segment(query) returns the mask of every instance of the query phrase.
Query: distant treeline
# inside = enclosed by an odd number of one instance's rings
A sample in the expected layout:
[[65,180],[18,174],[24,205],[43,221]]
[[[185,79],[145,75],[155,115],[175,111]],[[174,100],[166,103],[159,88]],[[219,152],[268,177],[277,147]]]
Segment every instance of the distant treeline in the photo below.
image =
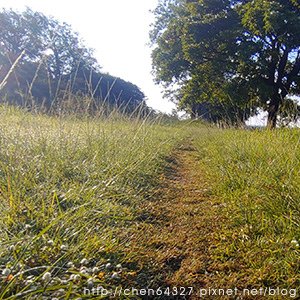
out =
[[27,8],[24,12],[20,13],[12,10],[3,9],[0,13],[0,93],[1,101],[28,107],[37,106],[43,106],[46,110],[65,104],[72,105],[73,101],[80,104],[79,99],[92,99],[89,109],[93,109],[104,104],[110,107],[116,107],[126,113],[131,113],[139,108],[149,110],[145,103],[145,94],[135,85],[126,81],[101,72],[101,68],[94,56],[92,49],[87,48],[76,32],[73,31],[70,25],[60,22],[53,18]]

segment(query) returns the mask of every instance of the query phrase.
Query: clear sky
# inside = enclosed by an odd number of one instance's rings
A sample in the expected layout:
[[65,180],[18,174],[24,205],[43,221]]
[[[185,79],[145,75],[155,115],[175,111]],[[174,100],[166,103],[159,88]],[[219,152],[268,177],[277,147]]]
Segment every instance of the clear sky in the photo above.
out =
[[166,112],[170,112],[176,106],[169,101],[162,98],[161,88],[154,84],[151,72],[151,50],[147,44],[149,41],[148,35],[149,31],[149,26],[153,20],[153,15],[149,12],[156,7],[158,0],[87,0],[83,1],[45,0],[0,0],[0,7],[11,8],[22,10],[27,6],[33,9],[54,17],[59,20],[69,23],[80,35],[85,41],[86,46],[95,49],[95,56],[98,60],[104,72],[108,72],[112,75],[120,77],[137,85],[145,94],[148,99],[148,105],[156,109]]

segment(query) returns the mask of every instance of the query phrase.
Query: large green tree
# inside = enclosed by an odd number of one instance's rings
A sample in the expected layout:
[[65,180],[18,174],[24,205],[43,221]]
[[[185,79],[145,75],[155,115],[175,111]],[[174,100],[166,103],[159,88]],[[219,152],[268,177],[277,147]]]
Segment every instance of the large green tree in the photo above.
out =
[[268,111],[268,127],[275,128],[279,112],[285,107],[285,102],[292,102],[290,96],[300,94],[300,11],[298,1],[288,0],[268,1],[262,0],[162,0],[154,12],[156,19],[151,35],[152,42],[156,45],[152,54],[154,71],[157,81],[163,83],[167,88],[177,87],[177,97],[181,106],[193,107],[198,103],[209,103],[212,110],[224,108],[231,112],[223,117],[233,120],[240,119],[243,121],[261,107]]
[[[93,103],[104,101],[111,106],[116,106],[127,112],[132,112],[140,105],[144,106],[145,96],[138,87],[131,83],[101,72],[101,68],[93,55],[93,51],[85,46],[77,33],[73,31],[70,25],[60,22],[52,17],[48,17],[41,13],[35,12],[28,8],[23,12],[19,13],[12,10],[0,10],[0,83],[10,74],[5,85],[1,92],[1,96],[11,102],[25,105],[32,100],[34,104],[44,104],[48,107],[59,106],[66,96],[69,100],[74,95],[87,96],[94,99]],[[14,66],[15,61],[19,62]]]
[[0,13],[0,63],[2,71],[0,75],[4,76],[21,53],[25,53],[18,63],[9,79],[6,91],[12,101],[20,102],[19,98],[24,98],[24,94],[36,97],[43,94],[43,98],[50,102],[57,96],[59,92],[64,86],[63,78],[73,75],[81,69],[89,70],[100,69],[92,54],[92,50],[84,46],[77,33],[73,31],[68,24],[61,23],[51,17],[47,17],[41,13],[35,12],[28,8],[24,12],[20,13],[10,10],[3,9]]

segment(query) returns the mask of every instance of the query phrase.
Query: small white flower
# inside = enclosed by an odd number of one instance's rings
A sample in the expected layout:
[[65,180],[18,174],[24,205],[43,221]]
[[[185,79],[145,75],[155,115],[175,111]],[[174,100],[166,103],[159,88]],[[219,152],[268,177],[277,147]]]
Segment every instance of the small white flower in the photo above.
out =
[[63,289],[59,289],[57,292],[57,295],[61,296],[64,295],[66,291],[64,290],[66,289],[61,288]]
[[70,280],[73,281],[79,281],[81,278],[82,277],[78,274],[73,274],[70,276]]
[[122,267],[121,263],[120,265],[119,263],[117,266],[116,264],[116,269],[121,269]]
[[54,243],[55,242],[51,239],[47,241],[48,246],[49,245],[53,245]]
[[8,268],[6,268],[2,270],[2,275],[5,276],[9,276],[11,274],[11,270]]
[[75,274],[71,274],[70,278],[68,279],[73,280],[74,280]]
[[99,268],[98,267],[94,267],[92,270],[93,275],[94,274],[97,274],[99,272]]
[[106,269],[111,269],[112,265],[111,263],[107,263],[105,266]]
[[71,261],[67,263],[66,266],[68,268],[74,268],[74,263]]
[[119,279],[120,278],[118,273],[116,272],[114,272],[111,277],[113,279]]
[[81,277],[79,274],[78,274],[74,275],[74,276],[73,280],[76,281],[80,281]]
[[62,251],[66,251],[68,248],[68,246],[63,244],[60,246],[60,248]]
[[89,274],[88,273],[88,271],[86,267],[81,267],[80,270],[80,274],[85,275]]
[[9,251],[13,252],[15,249],[15,245],[10,245],[9,247]]
[[87,287],[90,289],[93,287],[94,283],[92,278],[89,278],[87,281]]
[[291,242],[291,244],[297,247],[299,247],[299,243],[298,242],[296,239],[293,239]]
[[[63,279],[61,279],[60,282],[62,285],[67,285],[68,283],[68,281]],[[53,299],[52,298],[52,300],[53,300]]]
[[44,273],[44,275],[42,276],[42,280],[46,282],[49,282],[50,281],[52,277],[50,272],[48,272]]
[[82,265],[88,265],[89,261],[88,259],[84,258],[80,261],[81,266]]

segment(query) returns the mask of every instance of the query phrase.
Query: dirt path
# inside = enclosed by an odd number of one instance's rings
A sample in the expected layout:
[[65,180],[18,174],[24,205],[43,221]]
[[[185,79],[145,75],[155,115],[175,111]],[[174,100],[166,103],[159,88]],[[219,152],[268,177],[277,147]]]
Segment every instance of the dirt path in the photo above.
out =
[[[152,266],[153,270],[159,270],[152,282],[162,282],[167,286],[192,286],[197,290],[214,286],[214,282],[221,282],[217,271],[220,267],[212,257],[212,252],[221,239],[215,233],[219,231],[225,219],[224,215],[219,211],[225,208],[217,199],[210,194],[210,188],[200,165],[197,151],[191,147],[184,146],[175,151],[169,162],[170,167],[162,178],[162,187],[158,196],[144,205],[139,218],[141,222],[137,224],[137,230],[135,246],[130,250],[135,252]],[[197,299],[200,297],[194,296],[188,298]]]

